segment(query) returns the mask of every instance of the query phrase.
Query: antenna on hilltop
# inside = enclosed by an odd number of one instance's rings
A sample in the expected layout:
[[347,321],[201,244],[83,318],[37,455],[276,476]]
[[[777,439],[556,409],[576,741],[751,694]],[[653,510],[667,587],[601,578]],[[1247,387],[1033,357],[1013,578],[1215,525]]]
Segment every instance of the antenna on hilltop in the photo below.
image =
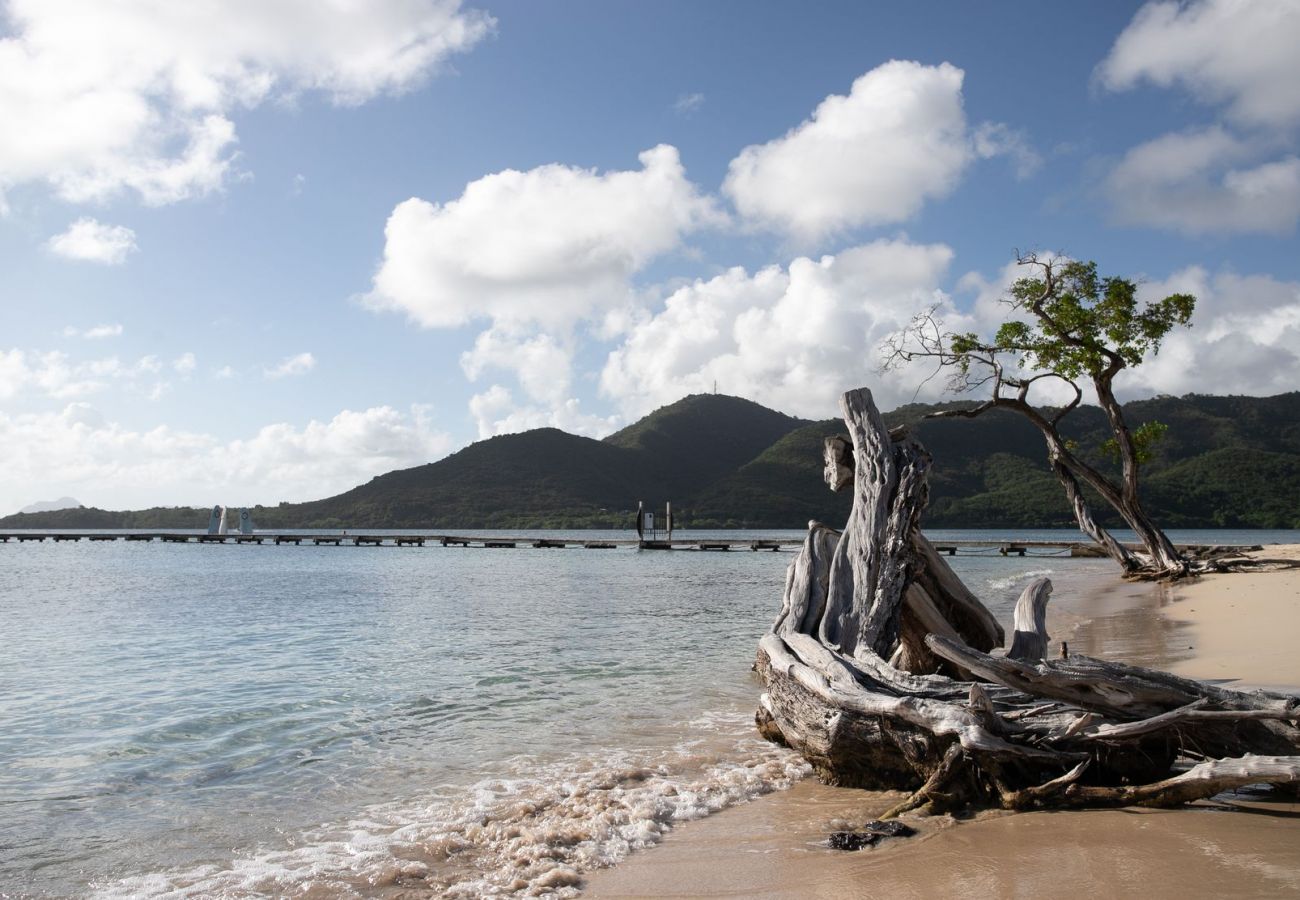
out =
[[713,383],[713,392],[715,395],[718,393],[717,384],[717,380],[715,379]]

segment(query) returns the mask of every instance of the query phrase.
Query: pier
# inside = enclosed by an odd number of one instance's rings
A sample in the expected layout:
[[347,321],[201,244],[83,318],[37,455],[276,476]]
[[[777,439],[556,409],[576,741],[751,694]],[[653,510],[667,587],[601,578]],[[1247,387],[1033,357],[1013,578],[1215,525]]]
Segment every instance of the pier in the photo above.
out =
[[[514,536],[431,533],[362,533],[297,531],[212,534],[194,531],[0,531],[0,543],[54,542],[113,541],[201,544],[249,544],[410,548],[441,547],[496,549],[635,549],[651,551],[694,551],[701,552],[760,551],[776,552],[797,550],[804,542],[797,538],[706,537],[662,539]],[[950,556],[963,555],[1033,557],[1069,556],[1074,557],[1104,557],[1101,547],[1088,541],[998,540],[934,540],[935,551]],[[1179,545],[1179,551],[1189,554],[1259,551],[1261,545]]]

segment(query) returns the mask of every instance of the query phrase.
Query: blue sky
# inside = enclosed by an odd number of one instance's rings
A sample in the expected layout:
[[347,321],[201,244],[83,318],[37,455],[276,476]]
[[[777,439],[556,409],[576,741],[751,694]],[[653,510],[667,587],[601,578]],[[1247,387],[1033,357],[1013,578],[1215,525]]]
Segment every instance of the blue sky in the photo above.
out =
[[831,416],[840,390],[867,383],[885,408],[913,398],[921,374],[876,375],[879,341],[931,304],[955,327],[993,328],[1016,248],[1065,252],[1142,281],[1150,294],[1188,289],[1201,299],[1194,327],[1128,380],[1125,393],[1275,393],[1300,384],[1300,166],[1295,147],[1300,127],[1300,2],[820,4],[374,1],[362,10],[301,0],[249,0],[198,8],[158,1],[14,0],[0,6],[0,270],[0,513],[64,493],[96,506],[273,502],[327,496],[393,468],[429,461],[487,435],[549,424],[598,437],[690,392],[718,388],[805,417]]

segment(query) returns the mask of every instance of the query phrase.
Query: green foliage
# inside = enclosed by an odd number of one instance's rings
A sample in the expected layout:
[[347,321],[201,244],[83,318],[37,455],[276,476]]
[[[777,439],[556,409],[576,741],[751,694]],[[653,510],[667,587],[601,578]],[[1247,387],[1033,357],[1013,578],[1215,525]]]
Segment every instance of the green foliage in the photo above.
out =
[[[1173,294],[1139,309],[1134,282],[1120,277],[1099,278],[1095,262],[1067,261],[1053,275],[1051,285],[1046,276],[1020,278],[1010,288],[1008,300],[1013,310],[1029,313],[1033,321],[1012,320],[1001,325],[993,342],[993,349],[1020,354],[1020,365],[1037,370],[1052,371],[1072,380],[1085,376],[1098,379],[1113,364],[1112,352],[1128,367],[1138,366],[1147,355],[1157,353],[1163,338],[1176,326],[1189,325],[1196,299],[1189,294]],[[962,346],[968,346],[970,335],[962,337]]]
[[[1131,435],[1136,458],[1139,463],[1149,462],[1154,456],[1155,447],[1165,436],[1169,427],[1161,422],[1151,421],[1143,424],[1133,431]],[[1101,446],[1101,452],[1112,461],[1119,461],[1120,453],[1118,441],[1113,437],[1105,440]],[[1071,442],[1075,446],[1067,448],[1073,450],[1077,449],[1077,442]]]

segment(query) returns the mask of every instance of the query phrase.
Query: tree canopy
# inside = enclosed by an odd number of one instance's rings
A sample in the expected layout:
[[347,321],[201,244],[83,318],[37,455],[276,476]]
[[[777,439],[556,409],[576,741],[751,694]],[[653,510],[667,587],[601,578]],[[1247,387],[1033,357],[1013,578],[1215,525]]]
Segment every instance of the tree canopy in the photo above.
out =
[[[1137,284],[1127,278],[1099,276],[1096,262],[1041,257],[1031,253],[1017,258],[1032,274],[1014,281],[1003,300],[1011,314],[988,341],[974,332],[947,333],[930,310],[887,345],[886,368],[920,359],[936,360],[940,368],[951,370],[950,388],[961,393],[989,386],[991,396],[976,408],[943,414],[970,418],[997,407],[1022,414],[1044,434],[1053,471],[1064,486],[1081,528],[1108,549],[1127,572],[1182,573],[1187,569],[1166,537],[1149,519],[1138,495],[1138,469],[1166,428],[1156,421],[1130,429],[1115,394],[1114,380],[1123,369],[1135,367],[1159,351],[1162,341],[1174,328],[1189,325],[1196,304],[1193,295],[1177,293],[1139,305]],[[1099,450],[1118,459],[1122,474],[1118,485],[1087,460],[1059,432],[1060,421],[1084,401],[1086,387],[1091,389],[1108,419],[1112,434]],[[1147,550],[1144,558],[1133,554],[1096,523],[1080,487],[1082,481],[1118,512]],[[1044,379],[1056,379],[1071,388],[1073,397],[1060,407],[1038,407],[1030,400],[1031,387]]]

